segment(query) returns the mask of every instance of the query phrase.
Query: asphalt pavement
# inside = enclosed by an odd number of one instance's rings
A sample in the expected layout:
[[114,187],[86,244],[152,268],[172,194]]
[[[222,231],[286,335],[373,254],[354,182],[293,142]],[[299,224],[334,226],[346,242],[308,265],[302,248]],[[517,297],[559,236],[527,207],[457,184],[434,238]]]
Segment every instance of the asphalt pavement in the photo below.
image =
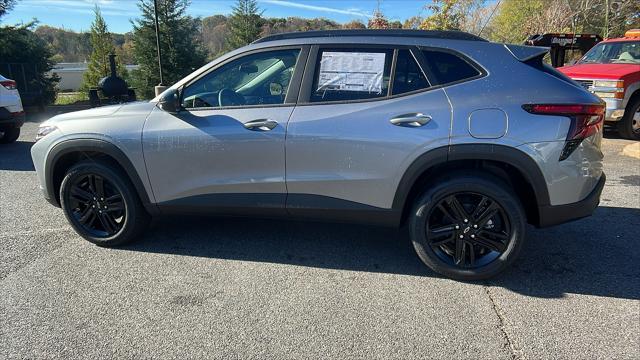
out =
[[297,358],[374,359],[449,358],[483,359],[638,358],[640,347],[640,160],[621,153],[630,142],[607,132],[603,147],[607,180],[600,206],[593,217],[547,229],[528,228],[526,246],[515,266],[494,280],[478,283],[462,283],[440,277],[421,265],[404,232],[390,229],[340,224],[249,219],[202,218],[167,218],[156,221],[144,239],[120,249],[102,249],[83,240],[72,231],[61,211],[42,199],[29,153],[38,123],[29,122],[17,144],[0,146],[0,358]]

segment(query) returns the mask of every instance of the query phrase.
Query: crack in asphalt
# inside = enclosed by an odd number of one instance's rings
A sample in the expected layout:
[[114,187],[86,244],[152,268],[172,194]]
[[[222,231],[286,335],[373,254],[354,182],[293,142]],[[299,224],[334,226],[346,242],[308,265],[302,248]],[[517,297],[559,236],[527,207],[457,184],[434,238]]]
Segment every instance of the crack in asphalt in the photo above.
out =
[[499,322],[497,326],[501,333],[505,341],[504,348],[508,348],[512,359],[517,360],[525,358],[521,350],[517,349],[514,340],[510,336],[506,329],[506,317],[499,308],[495,300],[494,296],[491,292],[491,287],[488,285],[484,285],[485,291],[491,303],[493,310],[497,317]]

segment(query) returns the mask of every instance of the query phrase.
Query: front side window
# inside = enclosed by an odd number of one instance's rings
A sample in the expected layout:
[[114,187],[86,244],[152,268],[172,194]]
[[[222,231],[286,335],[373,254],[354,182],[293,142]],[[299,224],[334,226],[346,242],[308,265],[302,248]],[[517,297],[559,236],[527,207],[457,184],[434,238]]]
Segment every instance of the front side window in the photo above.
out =
[[473,78],[481,74],[478,70],[462,58],[454,53],[444,51],[432,50],[424,50],[423,52],[426,62],[435,78],[434,80],[437,85],[443,85],[467,79]]
[[387,96],[388,91],[393,50],[381,49],[368,49],[323,49],[319,50],[310,102],[348,101],[379,98]]
[[185,88],[182,97],[182,106],[186,108],[203,108],[234,106],[283,104],[287,93],[300,50],[296,49],[261,52],[248,55],[232,61],[212,71]]

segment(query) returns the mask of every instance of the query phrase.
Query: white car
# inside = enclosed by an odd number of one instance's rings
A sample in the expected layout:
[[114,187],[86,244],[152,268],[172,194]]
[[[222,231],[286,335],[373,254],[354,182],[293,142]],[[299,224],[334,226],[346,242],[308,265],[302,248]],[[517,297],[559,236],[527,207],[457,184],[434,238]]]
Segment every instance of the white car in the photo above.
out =
[[23,124],[25,119],[25,115],[19,93],[17,88],[17,84],[14,80],[8,79],[1,75],[0,76],[0,143],[5,144],[15,142],[18,138],[20,134],[20,128]]

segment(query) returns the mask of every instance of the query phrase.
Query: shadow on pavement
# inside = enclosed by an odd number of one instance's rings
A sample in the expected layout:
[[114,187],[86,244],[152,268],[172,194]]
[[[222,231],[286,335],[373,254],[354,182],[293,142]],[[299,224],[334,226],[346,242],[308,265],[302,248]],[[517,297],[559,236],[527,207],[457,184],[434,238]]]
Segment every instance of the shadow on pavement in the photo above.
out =
[[[441,277],[424,266],[416,256],[406,234],[400,230],[344,224],[273,220],[181,217],[162,220],[157,223],[141,241],[121,248],[125,250],[235,260],[252,261],[343,270],[388,273],[415,276]],[[524,295],[546,298],[558,298],[570,294],[578,294],[640,300],[640,237],[636,235],[640,209],[600,207],[594,217],[547,229],[528,228],[527,243],[515,266],[485,284],[505,288]]]
[[7,144],[0,144],[0,170],[21,171],[34,171],[34,168],[30,154],[30,149],[34,142],[16,141],[15,143]]

